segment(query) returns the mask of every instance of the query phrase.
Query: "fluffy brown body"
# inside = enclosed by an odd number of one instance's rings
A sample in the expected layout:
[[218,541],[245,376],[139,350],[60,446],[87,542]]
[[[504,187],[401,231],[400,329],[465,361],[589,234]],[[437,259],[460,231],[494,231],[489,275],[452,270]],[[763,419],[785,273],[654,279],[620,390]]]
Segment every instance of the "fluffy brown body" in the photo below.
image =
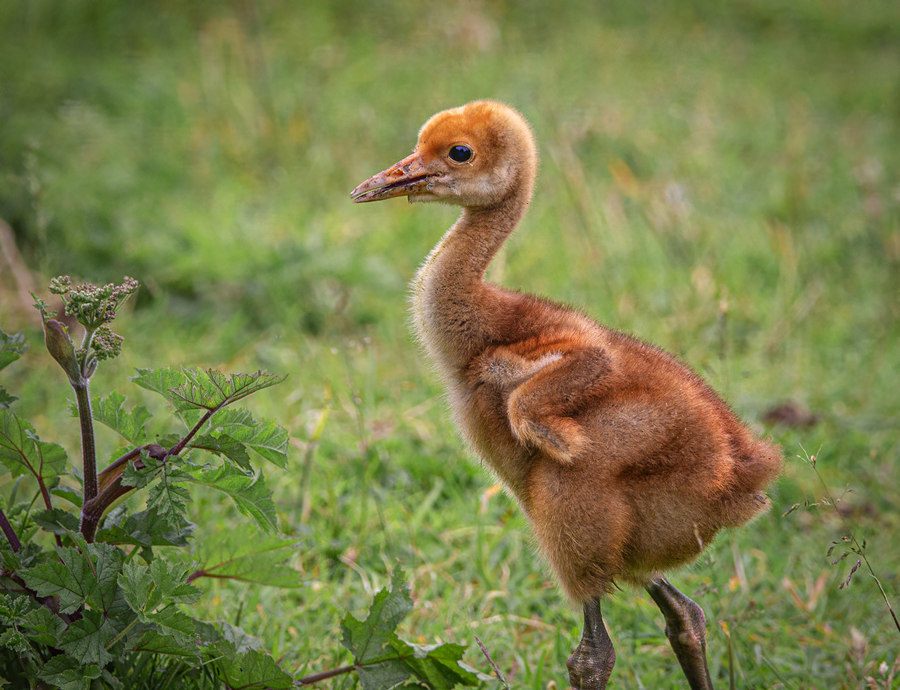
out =
[[[755,437],[708,386],[686,366],[662,350],[601,325],[574,310],[529,295],[503,289],[483,280],[489,262],[527,210],[537,169],[536,147],[529,127],[516,111],[494,101],[480,101],[436,115],[423,126],[414,154],[362,184],[352,193],[358,202],[404,195],[412,201],[443,201],[463,206],[462,215],[431,253],[413,281],[413,312],[418,336],[446,382],[454,417],[468,442],[513,493],[527,515],[542,550],[567,593],[581,603],[603,596],[617,580],[643,585],[662,572],[694,560],[720,528],[741,525],[769,505],[763,491],[780,470],[781,449]],[[447,155],[455,145],[471,150],[470,159],[458,162]]]

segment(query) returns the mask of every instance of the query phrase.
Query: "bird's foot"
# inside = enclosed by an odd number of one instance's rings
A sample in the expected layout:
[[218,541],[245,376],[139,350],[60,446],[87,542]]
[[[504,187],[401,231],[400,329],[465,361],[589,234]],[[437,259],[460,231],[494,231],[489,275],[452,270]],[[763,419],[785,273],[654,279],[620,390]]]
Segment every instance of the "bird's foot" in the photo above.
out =
[[583,639],[567,660],[570,682],[574,690],[605,690],[615,662],[615,653],[611,645],[604,647],[600,647],[588,644]]

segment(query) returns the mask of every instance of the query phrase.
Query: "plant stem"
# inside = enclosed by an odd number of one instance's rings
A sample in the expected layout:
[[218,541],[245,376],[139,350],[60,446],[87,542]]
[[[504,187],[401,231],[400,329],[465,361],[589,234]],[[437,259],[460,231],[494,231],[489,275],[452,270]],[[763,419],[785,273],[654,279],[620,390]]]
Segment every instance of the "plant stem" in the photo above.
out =
[[108,643],[105,645],[105,649],[108,650],[114,646],[118,642],[141,620],[136,616],[130,624],[129,624],[117,635]]
[[179,455],[186,445],[190,441],[209,419],[221,407],[217,407],[207,411],[189,432],[174,446],[168,452],[169,455]]
[[845,530],[852,543],[854,552],[858,555],[865,564],[869,572],[870,576],[874,579],[897,629],[900,633],[900,621],[897,616],[879,578],[877,576],[867,557],[865,550],[859,543],[851,526],[846,518],[837,508],[837,504],[831,493],[829,488],[817,468],[815,462],[815,455],[809,457],[807,461],[811,466],[818,479],[822,486],[826,496],[832,507],[835,511]]
[[0,527],[8,540],[14,552],[18,552],[21,548],[21,544],[11,524],[3,511],[0,509]]
[[351,672],[357,668],[355,665],[351,665],[322,672],[298,679],[298,683],[301,685],[312,685],[316,683],[333,677]]
[[95,443],[88,381],[84,379],[77,384],[72,384],[75,392],[81,430],[82,444],[83,476],[83,490],[85,503],[96,497],[98,490]]

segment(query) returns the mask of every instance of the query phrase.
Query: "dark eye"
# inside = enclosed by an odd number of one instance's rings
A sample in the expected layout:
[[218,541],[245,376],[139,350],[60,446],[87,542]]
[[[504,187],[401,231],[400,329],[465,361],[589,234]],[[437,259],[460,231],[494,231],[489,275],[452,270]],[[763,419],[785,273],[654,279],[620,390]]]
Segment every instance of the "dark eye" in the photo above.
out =
[[448,155],[454,162],[462,163],[470,160],[473,154],[472,150],[468,147],[463,145],[455,145],[450,150]]

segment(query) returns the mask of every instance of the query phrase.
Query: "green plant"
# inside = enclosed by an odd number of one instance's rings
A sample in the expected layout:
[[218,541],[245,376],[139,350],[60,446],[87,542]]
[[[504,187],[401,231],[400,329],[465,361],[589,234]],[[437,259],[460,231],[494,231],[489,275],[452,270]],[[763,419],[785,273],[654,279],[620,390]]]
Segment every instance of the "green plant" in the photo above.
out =
[[[852,554],[858,558],[839,585],[841,590],[850,585],[854,575],[865,563],[865,568],[876,585],[886,608],[898,633],[900,633],[900,622],[881,580],[876,573],[867,555],[867,543],[865,539],[859,540],[856,535],[856,531],[839,508],[842,497],[836,499],[817,467],[817,454],[809,454],[803,448],[803,455],[799,456],[814,472],[823,490],[824,495],[818,502],[812,502],[807,499],[803,504],[794,503],[783,515],[789,515],[799,508],[804,507],[808,509],[820,506],[832,508],[839,519],[844,534],[839,539],[831,542],[825,554],[832,566],[837,566]],[[839,550],[840,554],[834,560],[830,560]]]
[[[126,408],[124,396],[116,392],[92,399],[88,386],[100,362],[119,355],[123,339],[109,328],[120,306],[137,290],[137,282],[127,277],[121,285],[73,284],[67,276],[52,280],[49,290],[63,300],[65,312],[85,329],[77,347],[62,322],[51,317],[47,303],[38,299],[47,350],[64,370],[76,395],[74,411],[80,422],[82,453],[80,473],[72,469],[62,446],[41,440],[32,425],[9,410],[15,399],[0,387],[0,461],[15,480],[7,501],[0,506],[0,569],[0,682],[16,687],[102,688],[169,687],[176,682],[194,687],[289,688],[354,671],[365,689],[391,688],[412,678],[433,689],[475,683],[477,676],[457,665],[463,650],[459,645],[414,646],[401,641],[393,631],[413,604],[398,574],[391,590],[378,593],[368,618],[361,622],[348,615],[343,622],[344,644],[353,655],[353,665],[296,680],[251,636],[232,623],[203,621],[186,610],[202,596],[197,580],[213,578],[288,587],[299,586],[298,573],[286,565],[298,542],[279,534],[272,495],[255,463],[260,457],[283,469],[287,461],[288,433],[272,421],[258,420],[234,404],[284,379],[264,372],[226,375],[211,369],[139,369],[133,382],[166,398],[184,429],[151,439],[147,426],[152,414],[143,406]],[[238,530],[214,540],[191,540],[195,528],[187,517],[193,489],[199,485],[225,493],[259,530]],[[98,470],[94,422],[109,426],[128,443],[106,468]],[[25,352],[24,335],[0,333],[0,369]],[[146,498],[143,511],[121,501],[140,492]],[[34,484],[34,496],[20,499],[29,484]]]

